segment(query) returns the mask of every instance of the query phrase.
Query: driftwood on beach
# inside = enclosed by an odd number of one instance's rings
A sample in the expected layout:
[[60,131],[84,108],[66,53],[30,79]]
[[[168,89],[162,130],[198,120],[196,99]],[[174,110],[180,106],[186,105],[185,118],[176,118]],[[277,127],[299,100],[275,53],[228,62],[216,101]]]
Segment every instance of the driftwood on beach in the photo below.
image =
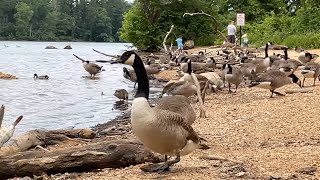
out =
[[144,148],[142,144],[123,140],[118,141],[113,141],[97,143],[83,146],[66,148],[64,149],[46,152],[42,151],[30,152],[24,152],[11,156],[0,156],[0,177],[5,178],[22,177],[27,176],[40,175],[44,173],[50,174],[70,172],[79,172],[105,168],[117,168],[126,167],[146,162],[158,162],[161,160],[148,150]]

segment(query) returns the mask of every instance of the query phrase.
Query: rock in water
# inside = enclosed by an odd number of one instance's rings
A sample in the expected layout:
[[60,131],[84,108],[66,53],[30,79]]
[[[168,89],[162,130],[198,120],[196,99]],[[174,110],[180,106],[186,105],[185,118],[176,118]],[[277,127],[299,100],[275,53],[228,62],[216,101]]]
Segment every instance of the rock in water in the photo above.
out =
[[44,49],[58,49],[54,46],[50,46],[52,45],[48,46]]
[[69,45],[68,45],[63,48],[65,49],[71,49],[73,48]]

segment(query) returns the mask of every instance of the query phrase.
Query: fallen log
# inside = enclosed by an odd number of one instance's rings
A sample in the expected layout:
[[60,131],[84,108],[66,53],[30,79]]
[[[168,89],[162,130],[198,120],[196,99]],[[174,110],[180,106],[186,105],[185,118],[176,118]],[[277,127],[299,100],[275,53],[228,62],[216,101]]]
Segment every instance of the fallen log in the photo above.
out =
[[0,152],[0,156],[6,156],[14,154],[19,152],[23,152],[37,146],[44,146],[57,144],[63,141],[70,140],[70,138],[76,138],[91,139],[95,137],[96,133],[93,131],[89,129],[73,129],[69,130],[53,130],[49,131],[37,130],[33,130],[23,134],[14,139],[11,143],[6,146],[1,148]]
[[32,152],[27,152],[21,153],[11,156],[0,157],[0,177],[6,179],[6,178],[21,177],[37,175],[40,175],[44,173],[51,174],[71,172],[80,172],[106,168],[121,168],[143,163],[147,162],[151,162],[155,163],[160,162],[160,158],[156,156],[151,152],[143,147],[143,145],[135,142],[123,141],[112,141],[93,144],[77,147],[73,147],[47,152],[40,151]]

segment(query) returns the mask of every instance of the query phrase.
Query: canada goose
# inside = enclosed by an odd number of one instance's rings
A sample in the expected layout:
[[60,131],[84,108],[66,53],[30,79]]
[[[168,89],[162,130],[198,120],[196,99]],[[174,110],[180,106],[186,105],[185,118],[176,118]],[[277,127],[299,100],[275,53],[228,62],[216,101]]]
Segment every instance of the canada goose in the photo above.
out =
[[115,91],[114,96],[120,99],[121,100],[128,100],[128,92],[124,89],[119,89]]
[[231,90],[231,84],[235,84],[236,86],[235,92],[236,92],[239,85],[242,81],[243,80],[243,76],[241,70],[239,68],[235,67],[233,67],[229,64],[225,64],[224,63],[223,68],[225,75],[225,80],[228,82],[229,86],[229,92],[233,92]]
[[[148,102],[149,92],[149,83],[147,74],[141,59],[137,54],[132,51],[126,51],[120,58],[120,62],[132,66],[136,72],[138,84],[138,89],[135,97],[132,103],[131,116],[131,121],[133,132],[144,145],[151,150],[164,155],[172,156],[176,156],[176,159],[156,164],[145,166],[141,168],[143,171],[152,172],[159,172],[167,170],[172,165],[180,161],[180,156],[188,154],[197,149],[207,149],[210,147],[200,144],[200,138],[190,125],[188,124],[186,119],[180,114],[169,110],[165,110],[157,108],[151,108]],[[174,100],[174,96],[172,98],[167,98],[169,101]]]
[[306,51],[302,51],[299,53],[298,60],[300,61],[304,64],[306,64],[308,62],[312,62],[316,60],[316,59],[320,56],[316,54],[312,54]]
[[147,59],[147,65],[146,63],[145,68],[146,70],[148,75],[151,75],[159,73],[161,70],[159,68],[151,66],[151,60],[149,59]]
[[303,52],[301,51],[305,51],[305,49],[296,47],[293,49],[298,53]]
[[250,63],[244,63],[245,60],[241,60],[240,63],[240,69],[244,77],[249,79],[252,82],[254,79],[256,75],[256,65],[252,63],[248,62]]
[[[210,60],[204,63],[198,62],[191,62],[192,64],[192,72],[198,73],[202,71],[203,73],[206,69],[207,68],[211,68],[216,66],[216,63],[214,59],[210,59]],[[187,73],[188,65],[188,63],[185,63],[191,58],[187,57],[183,57],[181,60],[180,67],[181,71],[184,71],[182,72]]]
[[13,135],[16,125],[22,120],[23,116],[19,116],[15,121],[14,123],[8,126],[6,126],[2,124],[4,116],[5,107],[3,104],[0,109],[0,149],[6,142],[10,140],[10,139]]
[[249,87],[259,87],[265,89],[269,89],[271,93],[270,99],[271,97],[272,99],[273,93],[274,93],[278,95],[284,96],[284,95],[280,93],[275,91],[276,89],[288,84],[295,83],[299,85],[301,88],[301,82],[297,76],[294,75],[296,74],[290,74],[288,77],[285,72],[277,70],[270,70],[258,76],[255,80],[255,81],[250,84]]
[[89,73],[90,73],[91,78],[92,77],[95,77],[95,75],[102,72],[102,71],[106,71],[105,70],[101,68],[104,66],[100,66],[87,60],[85,60],[81,58],[74,54],[73,54],[76,58],[82,61],[84,69]]
[[274,70],[279,70],[285,72],[287,76],[288,76],[294,72],[297,68],[296,64],[292,62],[295,60],[289,60],[288,58],[288,54],[287,52],[288,48],[285,48],[284,53],[284,59],[278,60],[273,62],[271,66],[271,69]]
[[83,65],[84,69],[93,77],[95,77],[95,75],[103,71],[105,70],[101,68],[104,66],[100,66],[94,63],[88,62],[90,61],[85,61]]
[[271,42],[267,42],[265,46],[265,56],[264,58],[258,57],[254,58],[251,62],[257,65],[256,70],[257,73],[261,73],[267,71],[267,69],[271,64],[271,60],[269,56],[268,55],[268,51],[269,45],[273,45],[272,44]]
[[316,77],[317,78],[318,78],[320,74],[320,65],[318,63],[314,62],[308,62],[307,64],[306,62],[305,68],[301,71],[301,75],[302,74],[304,78],[303,79],[302,86],[303,88],[304,84],[306,78],[313,78],[314,80],[313,86],[315,86]]
[[192,68],[191,61],[188,57],[187,60],[187,73],[185,73],[183,77],[178,81],[174,82],[169,82],[165,85],[163,89],[162,94],[175,95],[182,95],[186,97],[192,96],[193,95],[197,93],[197,89],[195,85],[192,80],[191,75],[192,70],[190,69]]
[[123,77],[133,82],[134,82],[134,89],[137,83],[137,78],[135,73],[134,70],[129,69],[131,70],[129,70],[125,67],[123,67]]
[[202,62],[206,60],[206,54],[205,56],[204,52],[200,51],[201,52],[197,52],[199,53],[197,54],[188,55],[188,58],[190,58],[192,62]]
[[44,75],[38,76],[35,72],[34,76],[34,80],[35,79],[48,80],[49,78],[49,76],[48,75]]

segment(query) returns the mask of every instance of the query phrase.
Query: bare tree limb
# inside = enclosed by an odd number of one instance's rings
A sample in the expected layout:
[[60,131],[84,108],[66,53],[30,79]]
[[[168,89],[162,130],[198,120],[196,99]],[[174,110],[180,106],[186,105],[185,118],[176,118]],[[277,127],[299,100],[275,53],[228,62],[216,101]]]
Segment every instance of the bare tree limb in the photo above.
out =
[[166,42],[168,37],[172,31],[174,27],[174,25],[172,25],[170,29],[167,33],[163,41],[163,45],[165,52],[168,52],[166,45]]
[[117,58],[118,60],[119,56],[115,55],[110,55],[99,51],[94,49],[91,49],[94,51],[105,56],[112,57],[113,58]]
[[74,54],[72,55],[75,56],[75,57],[83,62],[87,61],[85,60],[82,58],[81,58],[78,56]]
[[[219,22],[211,15],[206,13],[202,11],[201,13],[184,13],[183,16],[184,17],[187,15],[192,16],[199,15],[203,15],[211,18],[214,22],[220,26]],[[225,41],[227,42],[227,39],[222,32],[217,29],[216,30]]]

